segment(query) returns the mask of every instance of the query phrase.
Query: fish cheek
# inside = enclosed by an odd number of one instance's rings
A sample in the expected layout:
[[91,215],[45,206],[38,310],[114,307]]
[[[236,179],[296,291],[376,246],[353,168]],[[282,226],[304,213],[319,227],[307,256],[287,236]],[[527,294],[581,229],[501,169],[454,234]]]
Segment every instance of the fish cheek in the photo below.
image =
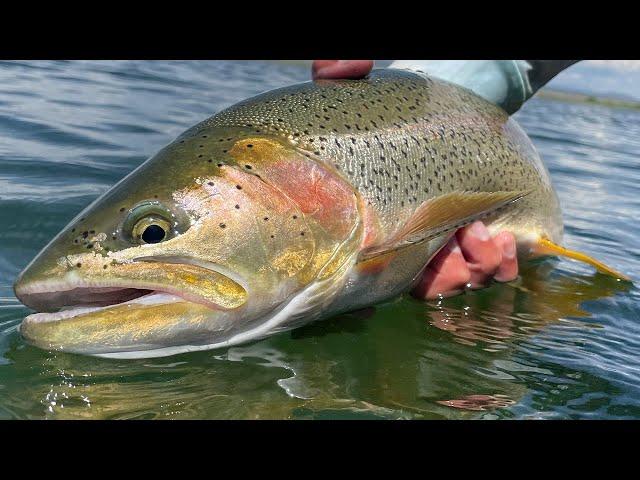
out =
[[192,227],[190,234],[190,248],[200,256],[232,270],[253,283],[269,289],[279,288],[279,283],[297,275],[305,269],[315,250],[315,241],[305,223],[302,212],[288,197],[264,182],[259,177],[230,166],[221,167],[220,176],[201,182],[207,194],[200,197],[205,199],[200,205],[200,210],[208,213],[200,222]]
[[311,158],[311,154],[275,139],[255,137],[241,140],[235,143],[230,153],[240,166],[244,165],[266,182],[274,186],[294,202],[305,216],[321,227],[329,236],[342,237],[348,235],[358,216],[356,201],[356,195],[352,186],[329,166],[318,160]]
[[307,238],[312,237],[314,241],[313,257],[309,259],[308,275],[314,275],[322,269],[346,240],[354,237],[354,229],[359,223],[358,197],[351,185],[327,164],[290,144],[274,138],[255,137],[238,140],[229,152],[239,165],[252,173],[292,202],[300,213],[289,217],[290,221],[282,228],[293,229],[294,234]]
[[199,178],[196,185],[177,193],[173,198],[186,209],[196,204],[203,218],[191,228],[191,249],[200,256],[230,269],[269,289],[297,288],[314,280],[346,240],[354,236],[354,228],[359,222],[357,197],[352,187],[331,169],[304,155],[292,146],[270,138],[251,137],[238,140],[229,151],[232,162],[219,165],[213,176]]

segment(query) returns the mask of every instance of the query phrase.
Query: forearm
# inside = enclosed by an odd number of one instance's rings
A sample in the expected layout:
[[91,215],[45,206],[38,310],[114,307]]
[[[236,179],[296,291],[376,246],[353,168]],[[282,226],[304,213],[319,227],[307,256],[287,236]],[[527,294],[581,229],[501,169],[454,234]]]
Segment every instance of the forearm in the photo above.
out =
[[543,86],[561,71],[576,62],[575,60],[420,60],[414,61],[400,60],[392,63],[390,68],[404,68],[416,71],[420,71],[470,89],[480,96],[502,107],[510,114],[516,112],[537,90]]

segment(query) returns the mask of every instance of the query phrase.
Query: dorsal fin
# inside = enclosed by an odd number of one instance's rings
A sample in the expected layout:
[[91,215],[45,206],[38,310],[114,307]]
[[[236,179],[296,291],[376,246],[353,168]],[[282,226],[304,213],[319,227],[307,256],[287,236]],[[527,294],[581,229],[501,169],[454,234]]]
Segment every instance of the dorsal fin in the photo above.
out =
[[422,203],[405,223],[398,230],[392,237],[381,243],[373,245],[360,253],[359,261],[365,261],[432,238],[448,231],[459,228],[494,212],[499,209],[520,199],[530,192],[522,191],[472,192],[463,191],[448,193],[428,200]]

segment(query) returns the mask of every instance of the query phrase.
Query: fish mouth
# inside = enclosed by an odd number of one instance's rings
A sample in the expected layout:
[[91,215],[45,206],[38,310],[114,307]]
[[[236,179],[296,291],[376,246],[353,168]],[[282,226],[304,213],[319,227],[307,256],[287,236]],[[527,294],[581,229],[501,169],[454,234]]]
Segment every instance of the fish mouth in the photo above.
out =
[[86,288],[79,295],[79,289],[73,289],[74,299],[81,298],[83,303],[93,300],[98,295],[110,294],[110,304],[105,300],[94,301],[93,306],[82,304],[62,307],[58,312],[44,312],[31,314],[24,319],[19,328],[20,334],[28,344],[48,350],[91,355],[116,354],[125,355],[129,352],[146,357],[146,352],[187,341],[201,342],[208,332],[201,328],[191,333],[192,320],[215,319],[220,313],[203,305],[187,301],[181,297],[163,292],[140,289],[112,289]]
[[47,290],[25,293],[18,290],[16,294],[23,304],[39,312],[55,312],[83,307],[90,308],[98,308],[118,305],[155,292],[155,290],[121,287],[70,287],[63,284],[57,289],[55,285],[51,285]]
[[[167,304],[186,300],[179,296],[160,291],[129,288],[106,288],[77,288],[64,292],[47,292],[39,294],[31,294],[38,297],[37,302],[47,302],[47,311],[40,310],[36,313],[28,315],[23,322],[23,327],[30,324],[63,321],[117,307],[163,303]],[[56,309],[53,305],[63,305]]]
[[15,296],[27,306],[39,312],[26,316],[18,330],[27,343],[43,349],[93,355],[135,352],[147,357],[147,352],[174,345],[203,343],[213,336],[223,336],[232,328],[236,319],[243,317],[247,295],[247,290],[227,276],[215,270],[216,265],[189,259],[174,258],[166,259],[153,258],[129,263],[118,270],[115,266],[102,276],[97,268],[81,276],[75,269],[53,278],[27,271],[14,285]]
[[[23,304],[37,312],[26,317],[24,322],[45,322],[69,319],[76,316],[129,304],[170,303],[181,301],[200,304],[212,310],[222,310],[235,308],[243,304],[247,293],[245,288],[218,270],[226,270],[213,264],[205,264],[187,259],[170,258],[165,260],[157,258],[140,258],[128,266],[138,266],[140,272],[151,271],[157,276],[158,271],[169,272],[168,278],[173,280],[181,271],[194,280],[189,281],[196,286],[187,290],[179,281],[171,283],[162,278],[153,280],[143,278],[89,279],[78,278],[73,272],[60,279],[50,279],[23,283],[19,280],[15,283],[14,289],[16,296]],[[206,284],[209,289],[199,288],[199,282]]]

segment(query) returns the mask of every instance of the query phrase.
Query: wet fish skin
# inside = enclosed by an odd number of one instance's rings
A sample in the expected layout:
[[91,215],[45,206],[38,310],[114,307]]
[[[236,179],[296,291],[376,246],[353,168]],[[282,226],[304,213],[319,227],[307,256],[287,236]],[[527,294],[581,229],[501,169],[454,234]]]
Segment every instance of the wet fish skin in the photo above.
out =
[[[28,266],[15,284],[17,298],[39,310],[53,311],[67,304],[100,307],[62,318],[56,314],[27,317],[20,330],[27,340],[41,347],[108,356],[135,357],[157,356],[245,342],[343,311],[371,305],[409,290],[425,265],[452,234],[452,229],[399,251],[374,265],[359,261],[360,252],[389,238],[410,220],[421,204],[457,192],[527,191],[527,196],[486,219],[491,230],[506,228],[515,232],[521,257],[526,257],[540,235],[559,242],[562,232],[560,209],[548,173],[526,135],[503,111],[460,87],[413,73],[381,69],[364,80],[311,82],[269,92],[235,105],[188,130],[81,213]],[[172,225],[165,241],[147,245],[134,235],[137,220],[161,217]],[[135,299],[136,293],[149,290],[163,293]],[[130,302],[114,304],[114,295]],[[101,300],[108,291],[109,301]]]
[[462,189],[475,191],[530,190],[532,195],[518,205],[519,219],[510,226],[523,234],[533,231],[547,232],[554,241],[560,241],[563,227],[558,199],[546,168],[526,134],[502,109],[459,86],[408,71],[377,69],[364,81],[318,81],[275,90],[235,105],[204,122],[196,129],[234,126],[255,128],[255,133],[282,136],[323,162],[334,167],[360,192],[380,218],[382,232],[390,231],[405,222],[418,205],[432,197]]

